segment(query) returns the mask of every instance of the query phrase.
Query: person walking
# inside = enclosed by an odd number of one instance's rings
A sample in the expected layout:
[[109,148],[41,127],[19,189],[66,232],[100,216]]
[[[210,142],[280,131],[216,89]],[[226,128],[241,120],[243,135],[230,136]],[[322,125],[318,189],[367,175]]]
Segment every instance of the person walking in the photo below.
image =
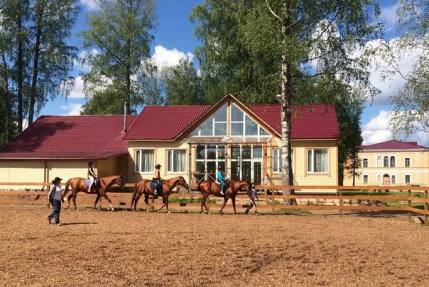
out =
[[64,189],[61,188],[61,182],[62,178],[56,177],[55,178],[52,182],[53,185],[48,195],[48,208],[52,205],[53,209],[52,213],[48,215],[48,220],[51,225],[52,223],[52,219],[55,218],[55,224],[59,226],[60,225],[60,220],[61,202],[65,202],[62,196]]
[[255,213],[256,214],[258,213],[256,208],[256,204],[255,199],[258,200],[259,200],[257,193],[254,182],[253,184],[252,182],[251,188],[248,194],[250,202],[248,207],[247,208],[245,212],[245,214],[248,214],[249,210],[253,207],[254,207]]

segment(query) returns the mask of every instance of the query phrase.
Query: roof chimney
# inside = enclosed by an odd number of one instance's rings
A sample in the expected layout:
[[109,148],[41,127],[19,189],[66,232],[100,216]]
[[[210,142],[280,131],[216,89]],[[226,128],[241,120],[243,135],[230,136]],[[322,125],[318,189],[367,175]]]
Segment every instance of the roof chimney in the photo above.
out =
[[124,133],[127,132],[127,111],[126,100],[124,103],[124,122],[123,131]]

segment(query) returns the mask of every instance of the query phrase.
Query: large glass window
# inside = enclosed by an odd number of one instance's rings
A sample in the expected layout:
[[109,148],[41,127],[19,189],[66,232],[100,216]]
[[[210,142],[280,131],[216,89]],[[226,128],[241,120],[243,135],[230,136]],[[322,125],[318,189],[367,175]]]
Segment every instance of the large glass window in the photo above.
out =
[[227,135],[227,106],[226,104],[221,107],[211,116],[206,120],[196,129],[191,133],[191,136],[223,136]]
[[225,145],[197,145],[196,164],[196,168],[198,172],[203,173],[207,173],[214,179],[219,166],[225,171]]
[[328,172],[328,150],[326,149],[309,149],[307,152],[307,172],[312,173],[321,173]]
[[186,150],[167,150],[167,172],[185,172],[186,168]]
[[[282,159],[281,155],[282,155],[281,149],[273,149],[272,152],[273,161],[272,166],[272,171],[278,173],[282,172]],[[291,150],[291,159],[292,171],[293,169],[294,163],[293,150]]]
[[135,171],[138,172],[153,172],[154,168],[154,150],[136,150],[135,153],[136,157],[135,166]]

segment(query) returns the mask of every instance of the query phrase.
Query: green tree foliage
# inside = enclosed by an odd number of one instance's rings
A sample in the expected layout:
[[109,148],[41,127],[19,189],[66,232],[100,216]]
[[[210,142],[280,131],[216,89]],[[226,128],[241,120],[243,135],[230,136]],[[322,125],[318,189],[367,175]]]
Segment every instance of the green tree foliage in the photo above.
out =
[[[91,71],[84,75],[85,95],[89,100],[84,108],[84,112],[109,110],[118,113],[122,112],[123,103],[127,102],[127,113],[135,112],[137,106],[143,103],[145,89],[140,84],[148,82],[143,80],[146,62],[150,55],[150,44],[153,38],[151,32],[154,27],[155,16],[154,11],[154,2],[146,0],[96,0],[97,5],[100,9],[88,17],[87,25],[88,29],[82,33],[85,49],[96,49],[97,53],[88,53],[83,61],[91,66]],[[100,103],[108,104],[103,107],[92,107]],[[118,100],[110,101],[115,94]],[[118,105],[114,107],[107,107],[110,105]]]
[[0,0],[0,52],[1,56],[0,87],[1,100],[4,111],[0,117],[0,125],[2,133],[2,142],[6,143],[18,133],[22,131],[24,118],[31,125],[35,116],[48,101],[69,90],[62,88],[69,87],[73,82],[73,78],[68,76],[73,61],[76,57],[77,47],[68,45],[67,39],[75,22],[79,8],[76,0]]
[[[406,31],[396,43],[400,49],[411,50],[420,50],[421,53],[416,63],[412,68],[408,75],[401,74],[407,81],[402,91],[397,95],[393,97],[394,112],[390,123],[396,136],[406,136],[418,131],[429,132],[429,24],[429,5],[428,1],[418,0],[399,0],[400,7],[397,12],[399,25]],[[392,56],[387,58],[394,59]],[[394,72],[400,72],[399,69]],[[395,66],[394,62],[390,63]]]
[[201,78],[197,74],[197,72],[192,62],[185,59],[181,59],[178,65],[170,68],[166,70],[163,76],[165,83],[165,87],[166,101],[168,105],[190,105],[203,104],[205,101],[205,96]]
[[[291,104],[309,103],[322,100],[335,103],[337,107],[344,106],[344,112],[348,111],[347,104],[360,105],[363,93],[374,95],[378,91],[369,85],[368,61],[361,49],[368,41],[379,37],[381,28],[373,21],[379,13],[379,8],[375,1],[367,0],[339,1],[250,0],[206,0],[202,5],[195,7],[190,19],[199,23],[195,34],[203,44],[196,52],[200,65],[204,85],[208,87],[207,94],[209,100],[223,96],[225,92],[233,92],[246,102],[275,102],[279,93],[283,109],[282,130],[283,184],[293,184],[293,178],[290,166],[290,136]],[[350,99],[344,100],[344,94]]]

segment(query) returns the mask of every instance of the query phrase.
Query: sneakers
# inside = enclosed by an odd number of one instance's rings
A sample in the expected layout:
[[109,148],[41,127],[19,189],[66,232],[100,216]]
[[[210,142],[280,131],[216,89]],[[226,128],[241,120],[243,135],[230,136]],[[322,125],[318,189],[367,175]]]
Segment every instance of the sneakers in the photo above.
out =
[[57,223],[56,226],[62,226],[62,224],[61,223]]

